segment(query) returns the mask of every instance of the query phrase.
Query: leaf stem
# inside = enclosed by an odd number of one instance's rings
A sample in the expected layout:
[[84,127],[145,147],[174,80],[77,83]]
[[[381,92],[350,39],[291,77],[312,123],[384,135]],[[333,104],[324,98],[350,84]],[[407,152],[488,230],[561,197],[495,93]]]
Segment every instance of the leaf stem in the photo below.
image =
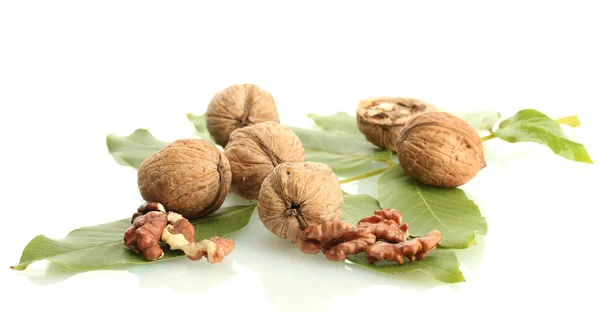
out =
[[340,181],[340,184],[344,184],[356,181],[363,179],[380,174],[384,172],[391,167],[392,167],[392,165],[388,165],[387,167],[379,169],[349,178]]
[[495,133],[491,133],[491,134],[485,136],[481,138],[482,142],[496,138],[496,137]]

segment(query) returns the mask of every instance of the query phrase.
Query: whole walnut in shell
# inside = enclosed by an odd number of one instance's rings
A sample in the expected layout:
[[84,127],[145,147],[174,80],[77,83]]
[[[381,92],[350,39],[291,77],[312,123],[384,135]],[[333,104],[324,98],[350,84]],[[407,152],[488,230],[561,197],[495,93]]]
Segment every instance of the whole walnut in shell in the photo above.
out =
[[420,100],[404,97],[372,97],[359,102],[356,112],[358,127],[365,136],[368,141],[381,148],[396,151],[399,134],[409,119],[416,115],[437,110],[433,105]]
[[275,122],[269,121],[235,130],[232,134],[224,152],[230,163],[232,174],[232,184],[231,188],[233,192],[247,199],[257,199],[263,181],[273,170],[278,165],[285,162],[304,162],[304,150],[301,141],[289,128]]
[[468,124],[456,116],[442,112],[432,112],[413,117],[406,125],[400,134],[397,147],[398,158],[401,165],[407,174],[426,184],[445,187],[456,187],[464,184],[471,180],[486,164],[484,157],[482,142],[477,132]]
[[214,139],[216,143],[224,147],[227,145],[230,136],[233,131],[239,128],[267,121],[280,122],[277,108],[274,102],[273,96],[269,93],[252,84],[235,84],[217,93],[213,98],[209,104],[206,113],[206,123],[208,131]]
[[330,221],[338,221],[343,203],[343,197],[338,178],[326,164],[312,162],[305,162],[303,163],[285,163],[278,165],[264,181],[259,196],[257,209],[261,220],[267,229],[279,237],[295,242],[298,229],[303,230],[310,224],[319,224]]
[[169,211],[177,212],[187,218],[194,218],[209,214],[220,208],[229,190],[231,182],[231,171],[229,162],[222,152],[209,142],[201,139],[181,139],[170,144],[144,161],[138,169],[138,186],[143,200],[159,202]]

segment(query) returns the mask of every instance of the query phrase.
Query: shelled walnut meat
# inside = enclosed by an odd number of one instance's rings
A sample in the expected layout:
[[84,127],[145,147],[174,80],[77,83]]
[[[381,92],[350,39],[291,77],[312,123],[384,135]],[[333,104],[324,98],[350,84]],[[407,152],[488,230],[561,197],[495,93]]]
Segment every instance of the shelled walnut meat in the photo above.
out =
[[432,112],[416,116],[410,120],[400,134],[397,144],[397,150],[399,162],[406,173],[423,183],[436,186],[447,187],[456,187],[464,184],[471,180],[480,170],[486,166],[481,138],[471,126],[456,116],[443,112]]
[[338,178],[326,164],[312,162],[305,162],[303,163],[285,163],[278,165],[264,181],[259,194],[257,208],[260,219],[267,229],[279,237],[295,242],[297,229],[303,230],[311,224],[318,224],[330,221],[338,221],[343,203],[343,197]]
[[229,138],[232,132],[236,129],[267,121],[279,122],[279,115],[272,95],[253,84],[234,84],[216,94],[209,104],[206,113],[206,122],[208,131],[214,139],[216,143],[224,147],[228,144]]
[[144,161],[138,169],[138,184],[140,193],[144,200],[162,203],[167,211],[173,211],[179,213],[187,218],[196,218],[212,213],[221,207],[230,188],[231,180],[230,164],[224,154],[208,141],[199,139],[181,139],[170,144]]
[[396,151],[399,134],[409,119],[414,116],[427,112],[438,111],[433,105],[420,100],[406,97],[374,97],[365,99],[359,102],[356,112],[358,126],[360,130],[365,136],[368,141],[381,148]]
[[285,162],[304,162],[304,150],[298,137],[288,128],[276,122],[268,121],[236,130],[232,134],[224,152],[230,163],[232,174],[232,184],[231,188],[233,192],[247,199],[257,199],[263,181],[273,170],[278,165]]

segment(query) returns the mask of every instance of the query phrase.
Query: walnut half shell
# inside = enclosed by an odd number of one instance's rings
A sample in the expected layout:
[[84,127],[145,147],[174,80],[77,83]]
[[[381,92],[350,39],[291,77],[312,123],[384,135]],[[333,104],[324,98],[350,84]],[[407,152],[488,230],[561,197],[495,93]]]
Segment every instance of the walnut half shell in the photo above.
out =
[[295,242],[298,229],[303,230],[309,225],[338,220],[341,214],[341,208],[343,204],[343,197],[338,178],[326,164],[313,162],[306,162],[302,163],[284,163],[277,166],[274,170],[264,181],[259,194],[258,209],[259,216],[266,228],[279,237]]
[[409,119],[416,115],[437,110],[433,105],[417,99],[402,97],[372,97],[360,101],[356,111],[358,127],[365,136],[368,141],[381,148],[396,151],[399,134]]
[[199,139],[181,139],[170,144],[144,161],[138,169],[138,185],[140,193],[144,200],[158,202],[164,205],[166,210],[176,212],[187,218],[200,217],[212,213],[221,207],[229,190],[231,183],[231,172],[230,165],[224,154],[208,141]]
[[456,187],[464,184],[471,180],[480,170],[486,166],[481,138],[471,126],[456,116],[442,112],[433,112],[416,116],[410,120],[400,134],[397,150],[399,162],[407,174],[426,184],[444,187]]

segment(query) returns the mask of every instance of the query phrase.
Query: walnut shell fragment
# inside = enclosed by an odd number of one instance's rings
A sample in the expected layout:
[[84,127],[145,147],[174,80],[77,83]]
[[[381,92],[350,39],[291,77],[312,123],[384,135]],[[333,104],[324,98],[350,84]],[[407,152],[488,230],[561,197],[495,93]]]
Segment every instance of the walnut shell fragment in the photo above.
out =
[[214,139],[216,143],[224,147],[227,145],[231,133],[236,129],[267,121],[280,121],[277,109],[272,95],[253,84],[235,84],[217,93],[213,98],[209,104],[206,113],[206,123],[208,131]]
[[468,124],[456,116],[442,112],[433,112],[416,116],[410,120],[400,134],[397,150],[399,162],[406,173],[423,183],[436,186],[447,187],[456,187],[464,184],[471,180],[479,171],[486,166],[482,142],[477,132]]
[[278,165],[285,162],[304,162],[304,150],[300,139],[288,128],[275,122],[269,121],[235,130],[232,134],[224,152],[230,163],[232,174],[232,184],[231,188],[233,192],[247,199],[257,199],[263,181],[273,170]]
[[356,112],[358,128],[365,136],[368,141],[381,148],[396,151],[399,134],[409,119],[416,115],[437,110],[433,105],[420,100],[406,97],[374,97],[365,99],[359,102]]
[[182,215],[186,218],[196,218],[212,213],[221,207],[229,190],[231,182],[231,171],[229,163],[224,154],[208,141],[199,139],[181,139],[170,144],[144,161],[138,169],[138,185],[140,193],[144,200],[162,203],[167,211],[173,211]]
[[257,211],[261,220],[267,229],[279,237],[295,242],[298,229],[303,230],[309,225],[339,220],[343,203],[343,197],[338,178],[326,164],[312,162],[305,162],[303,163],[285,163],[278,165],[264,181],[259,194]]

